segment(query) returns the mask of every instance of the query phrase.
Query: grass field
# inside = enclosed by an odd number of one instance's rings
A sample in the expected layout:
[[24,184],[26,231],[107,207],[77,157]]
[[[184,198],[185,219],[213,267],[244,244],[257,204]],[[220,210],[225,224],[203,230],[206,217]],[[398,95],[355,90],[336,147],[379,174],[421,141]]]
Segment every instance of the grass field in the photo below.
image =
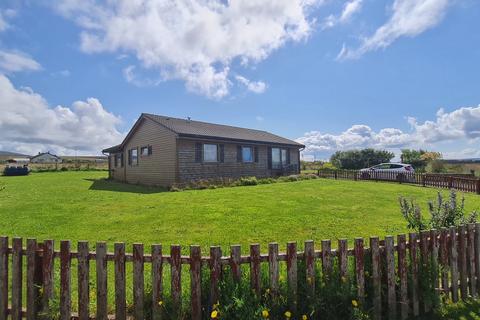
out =
[[[242,244],[244,253],[248,250],[247,245],[256,242],[260,243],[265,253],[267,242],[278,241],[283,249],[287,241],[316,240],[346,238],[350,240],[358,236],[363,236],[395,234],[407,231],[399,211],[397,198],[402,195],[416,198],[426,208],[426,202],[436,196],[436,189],[387,183],[338,181],[321,179],[306,181],[244,187],[176,192],[167,192],[157,189],[128,185],[104,180],[107,172],[56,172],[52,173],[37,173],[22,177],[0,177],[0,184],[6,188],[0,192],[0,234],[11,236],[34,237],[38,239],[108,241],[111,246],[114,241],[142,242],[148,245],[153,243],[190,245],[199,243],[204,251],[209,245],[222,245],[225,249],[232,244]],[[473,194],[466,194],[466,203],[469,210],[480,209],[480,197]]]

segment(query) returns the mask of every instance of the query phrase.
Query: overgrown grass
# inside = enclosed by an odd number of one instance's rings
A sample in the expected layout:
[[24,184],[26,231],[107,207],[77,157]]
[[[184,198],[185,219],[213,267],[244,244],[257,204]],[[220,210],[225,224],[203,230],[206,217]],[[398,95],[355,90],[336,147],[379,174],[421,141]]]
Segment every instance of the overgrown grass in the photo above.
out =
[[[341,238],[367,237],[373,235],[381,236],[406,232],[405,223],[399,211],[398,196],[415,197],[422,206],[437,195],[435,189],[389,183],[338,181],[322,179],[285,183],[206,190],[195,190],[180,192],[166,192],[162,189],[123,184],[106,180],[106,172],[57,172],[37,174],[21,177],[0,177],[0,184],[6,187],[0,194],[0,233],[11,236],[60,239],[99,241],[108,241],[111,246],[114,241],[125,241],[129,245],[134,242],[171,244],[178,243],[186,247],[191,244],[200,244],[204,253],[210,245],[221,245],[225,251],[232,244],[241,244],[244,252],[248,252],[248,244],[257,242],[262,245],[262,251],[266,252],[268,242],[277,241],[283,251],[286,241],[299,241],[300,249],[304,240],[309,239],[319,240],[328,238],[334,240]],[[466,194],[466,210],[480,209],[480,197],[474,194]]]

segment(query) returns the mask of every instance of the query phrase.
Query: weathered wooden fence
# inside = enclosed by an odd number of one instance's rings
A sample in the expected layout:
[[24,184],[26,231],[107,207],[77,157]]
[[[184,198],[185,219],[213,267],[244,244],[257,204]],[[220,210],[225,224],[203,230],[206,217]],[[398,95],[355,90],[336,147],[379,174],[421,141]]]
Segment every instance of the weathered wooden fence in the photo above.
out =
[[480,179],[473,176],[464,176],[440,174],[430,174],[403,172],[375,171],[343,170],[319,169],[317,173],[319,177],[326,178],[349,180],[362,180],[385,181],[414,184],[433,187],[455,189],[462,191],[480,194]]
[[[182,293],[182,268],[186,267],[190,274],[190,291],[189,298],[191,319],[200,319],[211,310],[219,295],[219,284],[225,268],[229,267],[234,280],[241,281],[243,265],[247,265],[252,290],[258,294],[262,292],[261,265],[268,265],[269,288],[272,293],[279,292],[280,264],[285,263],[289,294],[292,298],[290,310],[295,310],[299,281],[305,281],[310,293],[315,294],[315,277],[322,274],[325,279],[343,279],[355,285],[359,303],[367,301],[373,306],[371,311],[374,318],[403,319],[428,312],[434,305],[431,300],[426,299],[419,284],[426,267],[433,276],[428,278],[435,291],[451,297],[453,301],[477,296],[480,286],[480,223],[447,229],[424,231],[420,233],[401,234],[396,237],[388,236],[382,241],[377,237],[371,237],[367,249],[363,238],[355,238],[353,248],[348,248],[348,240],[338,240],[338,248],[333,250],[331,240],[321,240],[320,250],[316,250],[314,241],[305,241],[303,250],[299,252],[296,242],[288,242],[285,253],[279,253],[278,243],[269,243],[267,254],[262,254],[259,244],[250,245],[250,255],[242,257],[240,245],[231,246],[230,256],[222,256],[221,247],[215,246],[210,248],[209,256],[202,256],[200,246],[190,246],[190,256],[182,256],[179,244],[170,246],[169,255],[165,255],[161,245],[151,245],[150,254],[144,253],[144,244],[133,244],[133,254],[126,253],[125,243],[115,243],[113,253],[109,253],[104,242],[97,242],[94,252],[90,251],[88,242],[78,242],[77,251],[72,252],[70,241],[60,241],[60,251],[54,250],[54,243],[51,239],[38,244],[35,239],[28,239],[25,244],[21,238],[14,238],[10,246],[8,237],[0,237],[0,320],[5,320],[9,314],[13,320],[18,320],[22,318],[37,319],[38,315],[49,310],[56,286],[54,274],[59,270],[59,299],[61,319],[125,319],[129,318],[144,319],[145,287],[145,276],[151,276],[152,319],[161,319],[164,281],[170,281],[170,295],[174,309],[181,309]],[[202,305],[201,281],[203,268],[209,269],[210,290],[207,305]],[[127,312],[127,270],[132,270],[133,312]],[[77,280],[78,312],[72,312],[72,280]],[[90,310],[90,281],[95,281],[96,310]],[[107,295],[108,290],[114,290],[114,314],[108,314]],[[306,279],[298,279],[299,267],[305,268]],[[170,268],[170,279],[164,279],[163,268]],[[113,273],[114,285],[107,283],[109,272]],[[72,261],[76,267],[76,279],[72,279]],[[145,264],[150,264],[151,274],[145,275]],[[95,275],[90,275],[90,264],[95,264]],[[339,277],[327,277],[337,271]],[[352,264],[354,272],[348,271]],[[367,295],[367,286],[372,289]]]

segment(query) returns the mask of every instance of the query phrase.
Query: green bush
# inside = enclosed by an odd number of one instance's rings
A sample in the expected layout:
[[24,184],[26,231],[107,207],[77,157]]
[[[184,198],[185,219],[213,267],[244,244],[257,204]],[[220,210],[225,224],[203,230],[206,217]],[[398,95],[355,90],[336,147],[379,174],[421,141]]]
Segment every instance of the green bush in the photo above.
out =
[[474,211],[467,214],[465,211],[465,199],[462,195],[462,199],[458,202],[456,190],[451,190],[448,199],[444,201],[444,197],[441,192],[438,192],[436,201],[432,200],[428,203],[429,216],[427,219],[422,215],[420,207],[413,199],[408,200],[404,197],[399,197],[400,209],[402,214],[407,222],[407,228],[419,231],[429,229],[439,229],[445,227],[458,226],[464,224],[477,222],[478,211]]
[[256,177],[243,177],[238,180],[238,185],[241,186],[251,186],[258,185],[258,181]]

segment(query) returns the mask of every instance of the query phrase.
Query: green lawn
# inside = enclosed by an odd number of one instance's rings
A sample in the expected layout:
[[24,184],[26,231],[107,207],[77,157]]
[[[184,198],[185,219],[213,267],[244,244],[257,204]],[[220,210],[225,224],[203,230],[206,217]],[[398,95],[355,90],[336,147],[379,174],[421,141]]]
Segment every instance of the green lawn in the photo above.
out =
[[[241,244],[245,253],[248,244],[258,242],[265,253],[267,242],[278,241],[283,249],[287,241],[317,240],[330,239],[378,236],[406,232],[405,223],[399,212],[397,198],[401,195],[414,197],[425,207],[428,200],[435,197],[436,189],[388,183],[318,180],[255,186],[179,192],[163,192],[157,189],[128,185],[104,180],[107,172],[60,172],[56,173],[38,173],[23,177],[0,177],[0,184],[6,187],[0,193],[0,233],[9,236],[35,237],[40,240],[51,238],[57,240],[68,239],[73,240],[108,241],[110,245],[117,241],[133,242],[170,244],[178,243],[184,246],[200,244],[205,251],[209,245],[221,245],[225,248],[232,244]],[[480,197],[473,194],[466,194],[467,209],[480,209]]]

